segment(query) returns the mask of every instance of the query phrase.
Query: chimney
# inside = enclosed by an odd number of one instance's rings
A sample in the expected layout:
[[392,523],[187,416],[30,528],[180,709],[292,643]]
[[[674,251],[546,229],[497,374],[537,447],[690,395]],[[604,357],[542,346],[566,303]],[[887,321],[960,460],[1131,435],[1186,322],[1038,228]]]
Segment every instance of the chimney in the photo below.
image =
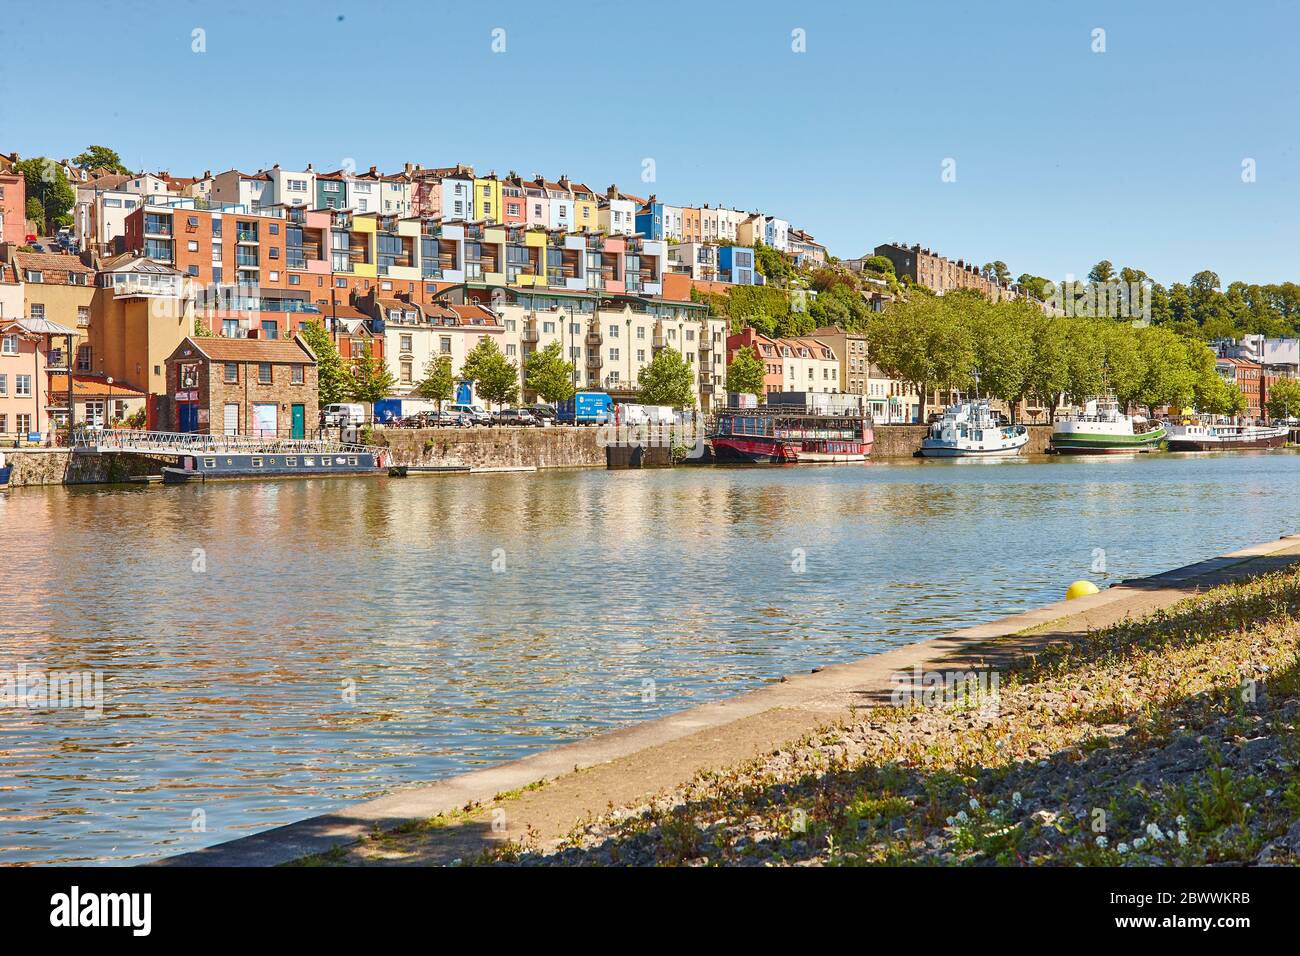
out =
[[306,166],[305,171],[309,173],[314,172],[313,164],[309,162]]
[[369,169],[369,174],[373,176],[377,175],[377,165],[372,165]]
[[210,170],[205,170],[203,175],[203,179],[211,179],[212,175]]
[[415,171],[417,167],[408,161],[404,163],[404,171],[408,176]]

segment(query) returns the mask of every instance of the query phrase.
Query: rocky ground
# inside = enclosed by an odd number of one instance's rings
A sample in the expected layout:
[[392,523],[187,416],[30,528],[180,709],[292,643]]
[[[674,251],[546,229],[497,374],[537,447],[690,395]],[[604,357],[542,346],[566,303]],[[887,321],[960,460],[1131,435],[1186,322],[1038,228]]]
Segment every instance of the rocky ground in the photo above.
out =
[[1054,646],[1014,672],[1002,674],[996,699],[879,707],[741,766],[710,772],[641,806],[613,808],[600,819],[585,821],[560,845],[539,846],[527,839],[501,845],[468,862],[528,865],[1213,864],[1295,864],[1300,861],[1300,632],[1300,572],[1282,572],[1223,587],[1137,622],[1118,624],[1071,646]]

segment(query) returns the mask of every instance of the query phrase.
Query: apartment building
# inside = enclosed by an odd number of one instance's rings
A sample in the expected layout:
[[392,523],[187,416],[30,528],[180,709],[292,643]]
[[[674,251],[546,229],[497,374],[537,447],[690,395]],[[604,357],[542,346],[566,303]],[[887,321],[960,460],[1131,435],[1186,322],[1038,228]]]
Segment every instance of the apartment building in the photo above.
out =
[[765,367],[764,382],[765,392],[782,391],[841,392],[840,362],[834,349],[819,337],[775,338],[763,335],[751,327],[726,337],[727,365],[733,361],[737,352],[744,347],[752,347]]
[[888,243],[875,247],[874,255],[883,256],[892,262],[899,280],[906,276],[917,284],[923,285],[940,295],[956,289],[973,289],[982,293],[993,301],[1018,297],[1018,292],[1010,283],[1002,284],[992,277],[984,275],[977,266],[962,259],[954,261],[918,244],[910,245]]
[[790,229],[788,234],[789,238],[789,251],[794,257],[796,266],[809,269],[824,267],[829,259],[826,248],[805,231],[797,229]]
[[763,284],[763,278],[757,270],[755,253],[753,249],[742,246],[722,246],[718,252],[718,276],[721,281],[739,285],[750,285]]
[[817,327],[812,336],[832,349],[837,359],[839,376],[838,391],[866,398],[870,393],[870,366],[865,334],[847,332],[836,326]]
[[720,281],[719,256],[720,249],[714,243],[692,242],[674,243],[668,247],[669,267],[673,273],[688,276],[695,281]]
[[643,201],[620,193],[616,185],[610,185],[606,191],[604,198],[600,201],[598,226],[600,230],[608,234],[633,235],[636,231],[636,215]]
[[54,372],[66,374],[68,358],[75,336],[74,330],[43,319],[19,318],[0,319],[0,434],[2,438],[40,441],[55,427],[67,424],[72,406],[68,399],[65,377],[61,391],[55,391]]
[[108,376],[154,395],[166,394],[165,361],[182,340],[193,332],[195,316],[193,282],[173,267],[131,252],[101,262],[95,294],[92,300],[88,342],[79,348],[74,369],[80,373]]

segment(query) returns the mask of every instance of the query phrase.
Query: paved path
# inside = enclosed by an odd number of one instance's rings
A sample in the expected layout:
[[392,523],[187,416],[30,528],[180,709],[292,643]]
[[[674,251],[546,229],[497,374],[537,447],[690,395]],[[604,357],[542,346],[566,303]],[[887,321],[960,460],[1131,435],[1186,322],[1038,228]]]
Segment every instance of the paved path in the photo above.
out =
[[[598,736],[487,769],[396,792],[337,813],[317,817],[161,861],[153,865],[273,866],[349,845],[378,828],[385,830],[481,804],[474,812],[454,815],[447,826],[402,835],[387,856],[382,846],[349,852],[344,863],[426,865],[467,858],[503,839],[518,839],[527,833],[544,848],[563,838],[581,821],[689,781],[700,771],[736,764],[769,751],[850,714],[850,708],[888,703],[894,674],[914,669],[935,670],[1005,666],[1056,641],[1071,640],[1124,619],[1140,617],[1215,585],[1300,563],[1300,535],[1294,535],[1148,578],[1127,581],[1092,596],[1056,604],[782,681],[740,696]],[[541,782],[547,785],[502,799],[505,829],[493,831],[491,806],[496,797]]]

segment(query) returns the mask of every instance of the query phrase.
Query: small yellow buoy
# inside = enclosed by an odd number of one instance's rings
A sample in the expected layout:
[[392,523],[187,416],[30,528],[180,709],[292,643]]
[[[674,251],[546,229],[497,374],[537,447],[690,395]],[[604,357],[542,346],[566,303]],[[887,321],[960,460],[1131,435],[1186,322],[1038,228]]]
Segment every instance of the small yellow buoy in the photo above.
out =
[[1066,599],[1070,600],[1088,595],[1099,593],[1098,587],[1091,582],[1086,580],[1077,580],[1068,587],[1066,594]]

